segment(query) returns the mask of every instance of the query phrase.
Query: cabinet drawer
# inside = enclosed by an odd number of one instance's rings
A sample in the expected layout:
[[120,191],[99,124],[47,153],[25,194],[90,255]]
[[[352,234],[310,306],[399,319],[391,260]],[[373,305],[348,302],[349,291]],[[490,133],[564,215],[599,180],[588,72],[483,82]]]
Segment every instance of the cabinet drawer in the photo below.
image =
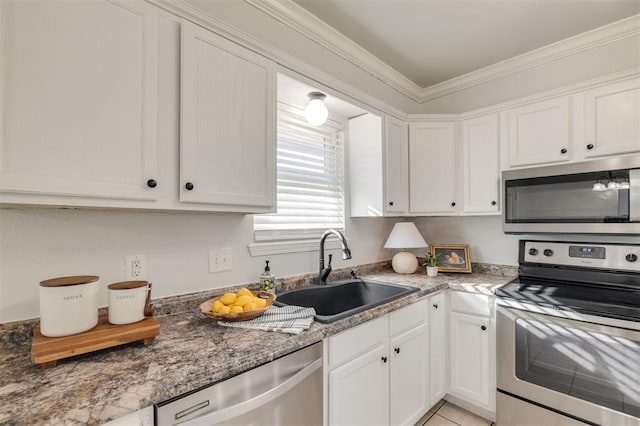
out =
[[485,316],[491,316],[490,301],[489,297],[485,295],[472,293],[468,293],[453,291],[451,294],[451,310],[456,312]]
[[392,337],[428,322],[428,300],[426,299],[421,300],[399,310],[395,311],[390,314],[390,328],[389,332]]
[[362,354],[370,351],[379,346],[385,346],[388,335],[388,323],[387,316],[384,316],[355,327],[333,336],[329,337],[329,349],[328,353],[329,357],[328,362],[330,368],[335,367]]

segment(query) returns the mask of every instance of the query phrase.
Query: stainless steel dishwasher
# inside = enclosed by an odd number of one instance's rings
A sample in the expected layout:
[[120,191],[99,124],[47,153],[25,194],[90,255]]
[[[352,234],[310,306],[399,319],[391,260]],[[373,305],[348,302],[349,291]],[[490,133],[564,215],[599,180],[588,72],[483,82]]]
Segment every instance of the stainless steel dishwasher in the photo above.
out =
[[297,425],[323,425],[322,341],[246,372],[197,391],[155,405],[156,425],[161,426],[178,424],[199,425]]

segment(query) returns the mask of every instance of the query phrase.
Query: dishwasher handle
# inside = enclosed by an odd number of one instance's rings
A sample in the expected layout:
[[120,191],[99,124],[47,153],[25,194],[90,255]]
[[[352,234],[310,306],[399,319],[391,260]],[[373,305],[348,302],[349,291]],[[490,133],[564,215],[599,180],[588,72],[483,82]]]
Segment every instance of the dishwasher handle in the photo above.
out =
[[248,412],[265,405],[283,395],[307,378],[317,370],[322,367],[323,362],[322,359],[317,359],[303,368],[283,382],[263,393],[240,403],[209,413],[185,423],[189,425],[209,425],[218,423]]

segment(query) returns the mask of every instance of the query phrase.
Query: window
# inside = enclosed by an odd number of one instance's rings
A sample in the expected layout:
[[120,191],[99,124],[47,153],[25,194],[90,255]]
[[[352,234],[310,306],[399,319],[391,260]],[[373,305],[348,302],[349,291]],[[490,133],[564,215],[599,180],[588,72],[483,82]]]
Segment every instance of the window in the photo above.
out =
[[277,213],[254,216],[255,241],[267,241],[319,237],[324,230],[331,228],[344,230],[344,144],[342,124],[330,121],[321,126],[311,126],[304,119],[303,111],[282,103],[278,103],[277,144]]

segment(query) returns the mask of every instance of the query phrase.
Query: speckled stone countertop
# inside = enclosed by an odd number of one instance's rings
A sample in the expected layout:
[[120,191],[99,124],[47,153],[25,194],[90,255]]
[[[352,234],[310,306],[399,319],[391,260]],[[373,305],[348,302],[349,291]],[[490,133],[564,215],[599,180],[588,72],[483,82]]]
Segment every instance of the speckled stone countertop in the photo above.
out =
[[[313,323],[310,329],[298,335],[220,327],[197,311],[198,304],[219,294],[223,289],[154,301],[161,332],[150,347],[134,343],[60,361],[54,369],[42,370],[30,362],[31,329],[38,321],[0,324],[0,424],[17,425],[56,425],[101,424],[140,409],[238,374],[354,326],[404,306],[428,294],[448,288],[491,295],[496,288],[511,280],[516,273],[513,267],[496,268],[489,265],[475,265],[480,272],[469,274],[441,274],[435,278],[426,277],[423,267],[414,275],[398,275],[378,265],[360,267],[360,274],[370,279],[417,286],[420,290],[402,298],[330,324]],[[278,288],[286,289],[308,284],[313,274],[280,280]],[[347,269],[332,275],[333,280],[349,274]]]

